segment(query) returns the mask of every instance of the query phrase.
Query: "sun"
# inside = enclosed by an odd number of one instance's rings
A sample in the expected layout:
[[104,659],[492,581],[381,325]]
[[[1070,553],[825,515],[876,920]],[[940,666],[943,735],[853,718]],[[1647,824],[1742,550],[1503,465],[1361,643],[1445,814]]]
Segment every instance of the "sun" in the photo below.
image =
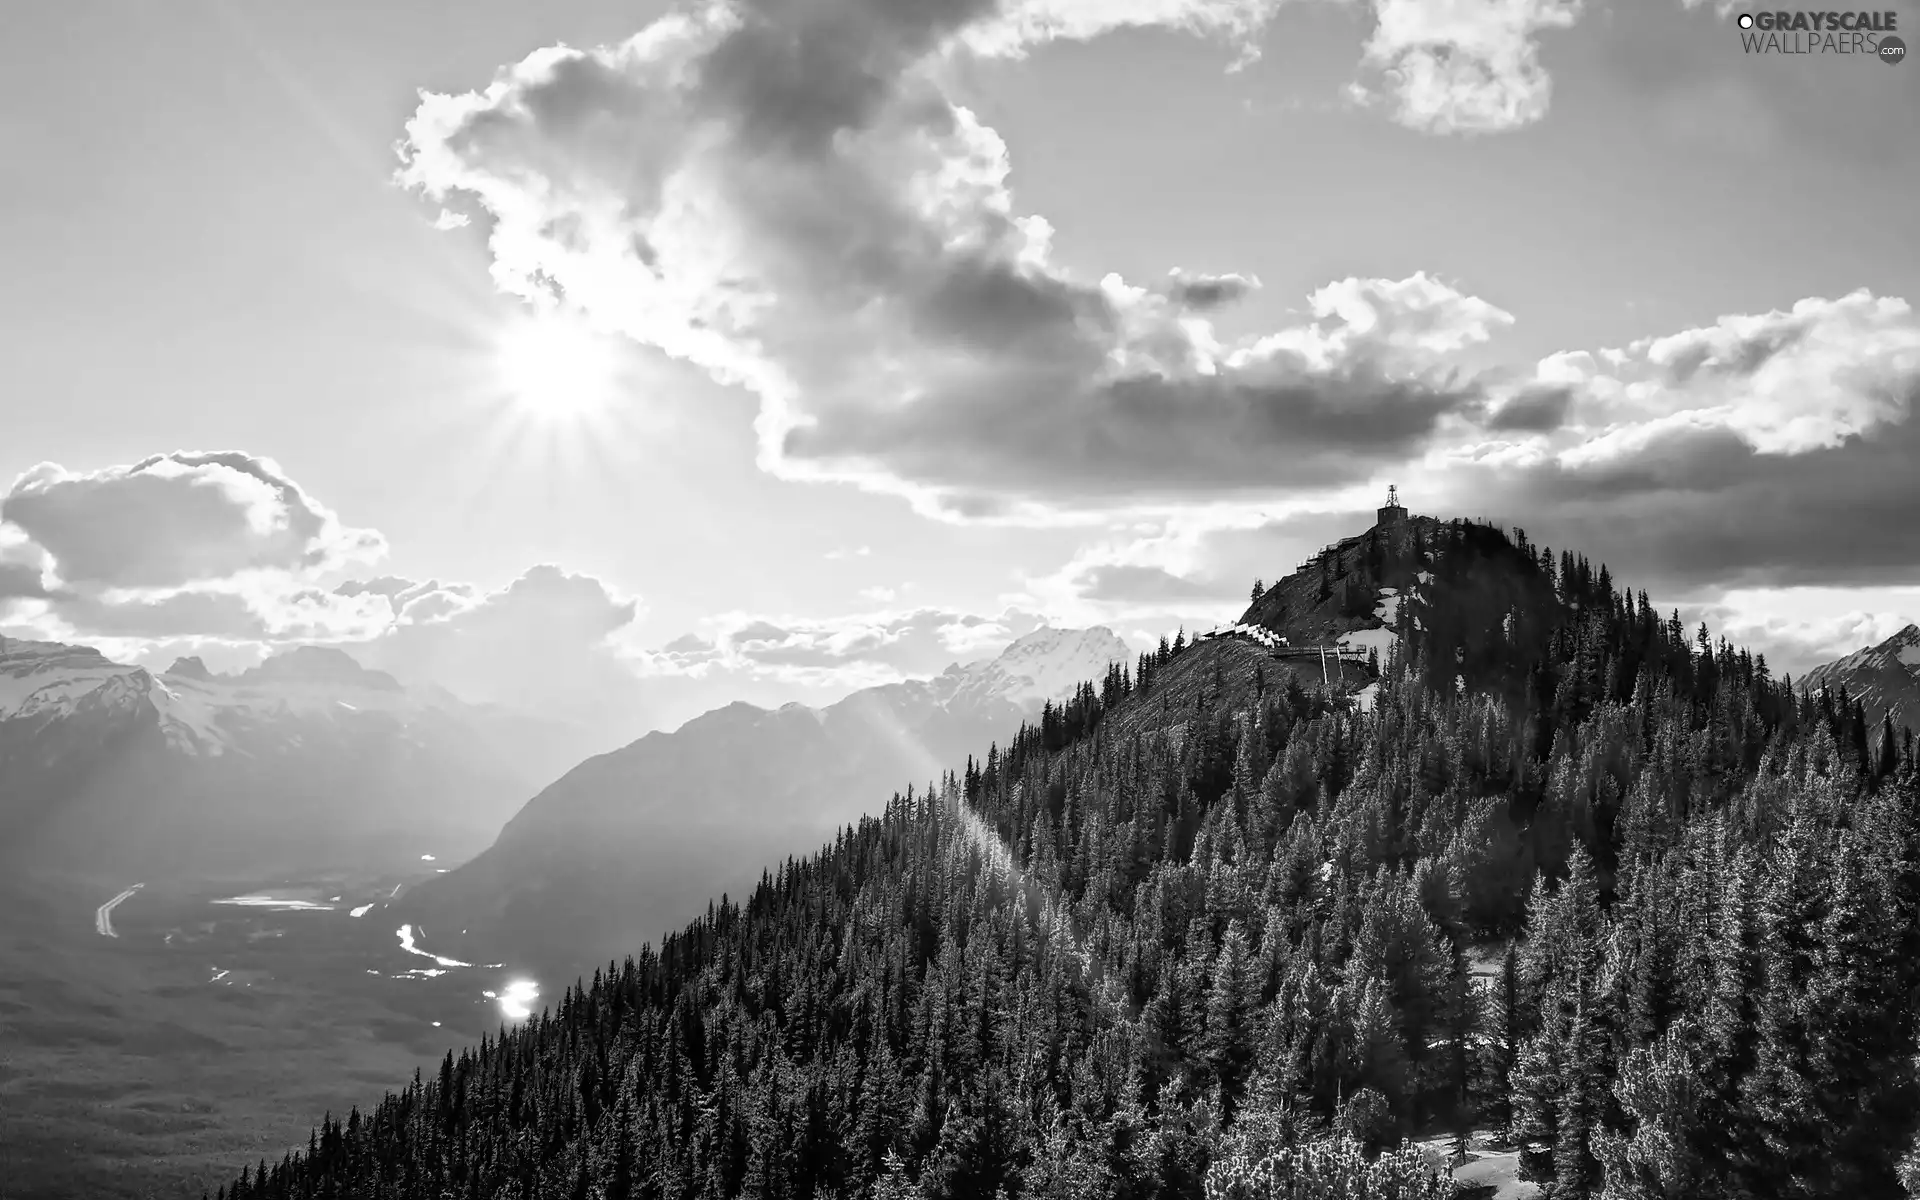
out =
[[495,365],[501,385],[511,403],[525,416],[538,421],[565,423],[589,420],[604,412],[614,397],[620,365],[612,341],[566,315],[542,312],[514,322],[500,333],[495,348]]

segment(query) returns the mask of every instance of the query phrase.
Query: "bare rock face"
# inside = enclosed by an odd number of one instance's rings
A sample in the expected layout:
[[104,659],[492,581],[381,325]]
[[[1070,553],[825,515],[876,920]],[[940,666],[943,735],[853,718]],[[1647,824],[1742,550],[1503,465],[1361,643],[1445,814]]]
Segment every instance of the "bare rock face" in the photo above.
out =
[[1890,716],[1896,728],[1904,727],[1920,730],[1920,624],[1910,624],[1890,638],[1810,671],[1798,681],[1812,691],[1825,687],[1837,694],[1843,686],[1850,698],[1861,701],[1870,727],[1880,724],[1884,716]]

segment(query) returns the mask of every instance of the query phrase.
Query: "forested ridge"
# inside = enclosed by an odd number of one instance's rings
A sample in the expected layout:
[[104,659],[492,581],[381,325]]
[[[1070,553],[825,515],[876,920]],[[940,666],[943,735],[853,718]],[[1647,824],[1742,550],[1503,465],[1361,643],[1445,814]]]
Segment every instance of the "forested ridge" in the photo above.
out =
[[368,1111],[327,1118],[303,1152],[246,1169],[222,1199],[428,1197],[635,1200],[1067,1197],[1440,1198],[1453,1190],[1402,1138],[1491,1126],[1520,1144],[1525,1172],[1554,1197],[1896,1197],[1920,1112],[1915,1035],[1920,982],[1920,803],[1911,733],[1869,724],[1845,694],[1802,695],[1758,658],[1665,617],[1586,562],[1481,524],[1435,524],[1413,551],[1429,582],[1397,607],[1398,639],[1368,711],[1312,690],[1242,639],[1181,639],[1107,676],[956,775],[901,795],[813,857],[781,864],[742,902],[723,898],[684,931],[571,989],[549,1012],[482,1042]]

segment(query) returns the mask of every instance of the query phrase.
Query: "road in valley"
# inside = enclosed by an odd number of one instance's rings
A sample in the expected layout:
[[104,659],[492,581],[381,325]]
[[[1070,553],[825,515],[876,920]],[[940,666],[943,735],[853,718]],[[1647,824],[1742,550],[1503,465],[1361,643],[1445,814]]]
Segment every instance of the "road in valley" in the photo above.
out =
[[112,910],[143,887],[144,883],[136,883],[113,897],[96,910],[96,932],[103,936],[116,938],[119,936],[112,926]]

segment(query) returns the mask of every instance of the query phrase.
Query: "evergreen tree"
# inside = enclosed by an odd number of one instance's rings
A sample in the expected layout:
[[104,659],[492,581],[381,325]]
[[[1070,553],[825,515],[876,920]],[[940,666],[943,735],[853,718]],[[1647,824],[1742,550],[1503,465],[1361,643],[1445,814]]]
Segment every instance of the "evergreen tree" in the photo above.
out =
[[896,797],[813,856],[769,870],[744,902],[723,898],[684,929],[565,993],[548,1012],[451,1057],[371,1110],[323,1120],[303,1151],[241,1168],[224,1200],[426,1196],[846,1200],[869,1197],[1442,1197],[1448,1184],[1401,1136],[1478,1124],[1511,1134],[1527,1174],[1557,1198],[1898,1196],[1920,1131],[1920,800],[1910,740],[1871,727],[1854,697],[1802,695],[1754,658],[1661,616],[1602,567],[1476,525],[1411,519],[1418,569],[1433,571],[1415,624],[1408,611],[1369,712],[1335,704],[1317,677],[1240,639],[1164,640],[1135,666],[1089,682],[959,773]]

